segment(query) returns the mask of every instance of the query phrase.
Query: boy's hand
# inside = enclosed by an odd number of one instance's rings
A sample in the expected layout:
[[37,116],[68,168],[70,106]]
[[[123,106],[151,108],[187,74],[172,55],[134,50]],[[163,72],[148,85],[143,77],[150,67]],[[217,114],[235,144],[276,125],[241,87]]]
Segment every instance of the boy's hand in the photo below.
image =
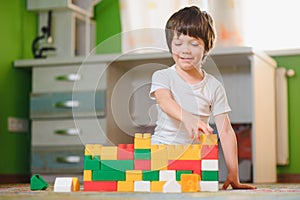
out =
[[252,185],[246,184],[241,184],[238,179],[237,177],[233,177],[229,175],[228,176],[224,184],[223,185],[222,190],[226,190],[230,184],[232,187],[232,189],[256,189],[256,187]]
[[191,114],[187,112],[183,114],[183,122],[185,127],[188,131],[189,135],[191,139],[196,138],[198,141],[200,138],[201,133],[207,134],[211,134],[213,133],[213,129],[206,123],[197,118]]

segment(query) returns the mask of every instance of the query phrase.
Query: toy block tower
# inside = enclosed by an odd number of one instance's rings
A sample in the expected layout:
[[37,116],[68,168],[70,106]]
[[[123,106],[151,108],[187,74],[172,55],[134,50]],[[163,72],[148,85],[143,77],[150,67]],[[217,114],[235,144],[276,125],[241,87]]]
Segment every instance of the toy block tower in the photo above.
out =
[[180,145],[151,144],[151,134],[136,133],[134,140],[134,144],[120,144],[117,146],[106,146],[86,144],[84,166],[84,191],[105,191],[140,192],[187,192],[210,191],[218,191],[218,140],[216,135],[202,135],[200,144],[178,144]]

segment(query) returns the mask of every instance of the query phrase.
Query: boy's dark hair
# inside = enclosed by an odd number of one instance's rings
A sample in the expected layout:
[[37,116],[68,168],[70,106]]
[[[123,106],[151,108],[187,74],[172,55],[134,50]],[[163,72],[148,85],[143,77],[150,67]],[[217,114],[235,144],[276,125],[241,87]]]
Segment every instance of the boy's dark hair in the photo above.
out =
[[175,33],[177,32],[178,38],[182,34],[197,38],[199,38],[203,40],[205,44],[205,51],[208,52],[213,48],[216,36],[213,20],[211,16],[207,13],[205,11],[201,11],[198,7],[194,6],[186,7],[173,14],[169,19],[166,24],[165,30],[167,42],[168,47],[170,52],[172,52],[171,47],[171,43]]

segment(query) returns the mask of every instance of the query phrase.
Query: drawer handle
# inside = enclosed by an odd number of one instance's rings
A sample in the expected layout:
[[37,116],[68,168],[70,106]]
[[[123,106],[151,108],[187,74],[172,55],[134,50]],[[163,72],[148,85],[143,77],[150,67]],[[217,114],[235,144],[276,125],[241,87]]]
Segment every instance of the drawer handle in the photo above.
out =
[[70,129],[55,130],[55,134],[63,135],[72,136],[79,135],[80,133],[80,129],[72,128],[68,128]]
[[77,81],[81,80],[81,75],[79,74],[67,74],[69,75],[65,75],[57,76],[55,79],[59,81]]
[[80,162],[80,156],[67,156],[63,157],[58,157],[57,156],[56,161],[60,163],[75,164]]
[[55,103],[55,107],[58,108],[74,108],[79,106],[79,102],[77,101],[65,101],[63,102],[59,102]]

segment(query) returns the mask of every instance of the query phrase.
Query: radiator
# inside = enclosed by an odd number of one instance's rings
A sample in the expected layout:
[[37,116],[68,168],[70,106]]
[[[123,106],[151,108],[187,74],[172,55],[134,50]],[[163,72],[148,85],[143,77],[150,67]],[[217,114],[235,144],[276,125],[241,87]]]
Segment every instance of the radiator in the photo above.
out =
[[289,145],[288,136],[289,138],[288,131],[288,107],[287,76],[286,69],[282,67],[276,69],[276,123],[277,147],[277,165],[285,165],[289,164]]

